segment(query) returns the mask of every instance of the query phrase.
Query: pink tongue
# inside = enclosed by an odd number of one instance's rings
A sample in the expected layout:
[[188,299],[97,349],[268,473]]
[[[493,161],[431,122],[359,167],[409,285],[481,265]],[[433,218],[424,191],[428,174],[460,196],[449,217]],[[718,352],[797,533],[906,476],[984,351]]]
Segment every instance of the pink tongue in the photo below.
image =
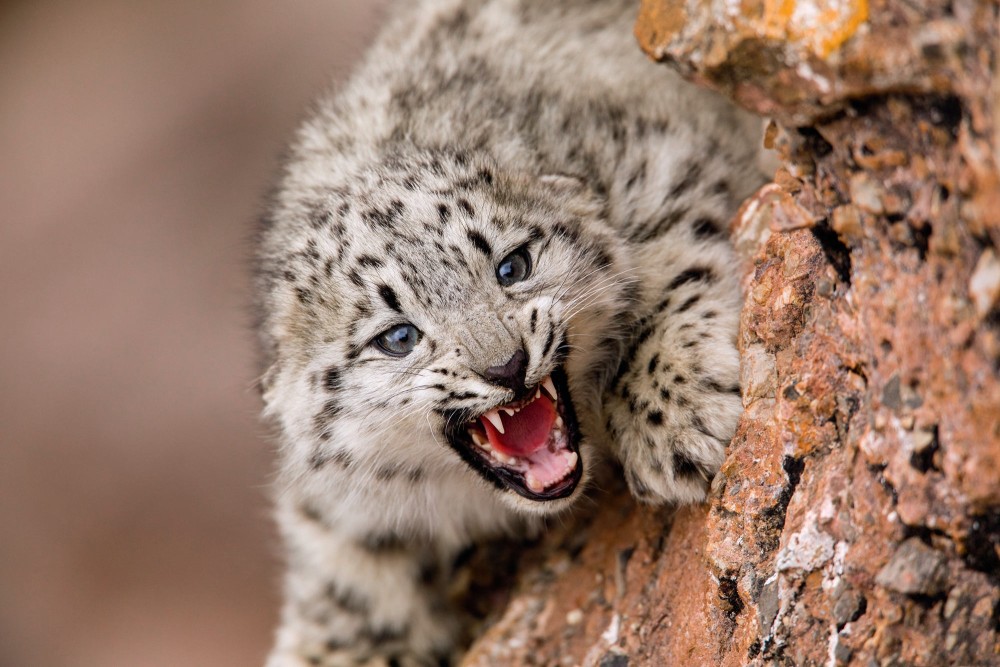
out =
[[504,411],[499,411],[504,428],[504,434],[500,433],[487,419],[481,418],[480,422],[484,428],[491,446],[496,450],[508,456],[528,456],[544,446],[547,441],[556,417],[555,404],[544,394],[526,406],[512,416],[508,416]]

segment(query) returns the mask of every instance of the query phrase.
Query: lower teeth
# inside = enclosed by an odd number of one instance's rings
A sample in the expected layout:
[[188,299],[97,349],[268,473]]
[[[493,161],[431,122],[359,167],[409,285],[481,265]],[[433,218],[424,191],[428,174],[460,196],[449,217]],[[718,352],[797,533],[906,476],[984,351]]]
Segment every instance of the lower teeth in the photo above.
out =
[[545,486],[535,478],[533,474],[529,472],[525,477],[526,483],[529,489],[534,492],[537,493],[541,492],[545,490]]
[[[496,462],[508,466],[520,466],[525,463],[528,470],[523,471],[525,483],[529,490],[535,493],[541,493],[565,479],[574,469],[578,460],[578,456],[575,452],[569,451],[562,452],[565,468],[560,474],[546,485],[539,480],[530,469],[530,460],[504,454],[493,448],[488,439],[479,430],[469,429],[469,435],[472,443]],[[550,453],[555,454],[559,452],[565,433],[565,423],[561,415],[557,414],[550,435],[547,448]],[[499,408],[505,412],[511,412],[511,410],[504,408]]]
[[[559,477],[550,482],[549,487],[563,480],[575,467],[579,456],[574,452],[567,452],[564,458],[566,466],[565,470],[561,473]],[[526,484],[530,490],[536,493],[544,492],[547,487],[536,478],[530,470],[525,475],[525,480]]]

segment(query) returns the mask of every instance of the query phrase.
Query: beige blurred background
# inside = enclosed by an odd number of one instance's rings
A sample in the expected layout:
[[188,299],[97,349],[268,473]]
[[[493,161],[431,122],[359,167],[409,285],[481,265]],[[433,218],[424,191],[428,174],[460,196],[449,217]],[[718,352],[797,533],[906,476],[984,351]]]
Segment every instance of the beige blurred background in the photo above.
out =
[[372,37],[384,3],[364,0],[153,0],[29,1],[0,3],[0,623],[0,663],[3,667],[240,666],[260,664],[268,648],[279,602],[279,549],[267,512],[271,446],[258,422],[248,288],[249,232],[279,152],[309,100],[331,77],[341,80]]

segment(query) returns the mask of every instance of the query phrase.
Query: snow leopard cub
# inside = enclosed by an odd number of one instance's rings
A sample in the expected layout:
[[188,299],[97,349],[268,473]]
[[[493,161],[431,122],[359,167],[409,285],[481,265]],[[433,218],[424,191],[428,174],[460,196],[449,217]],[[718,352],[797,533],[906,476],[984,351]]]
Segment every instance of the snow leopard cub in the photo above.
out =
[[741,411],[735,343],[739,295],[725,225],[740,201],[757,186],[755,121],[647,61],[632,40],[633,0],[441,0],[396,4],[392,22],[343,91],[322,99],[300,130],[261,229],[257,263],[265,411],[281,434],[277,511],[288,560],[282,621],[269,665],[442,664],[454,656],[458,626],[442,590],[455,554],[472,542],[530,526],[578,499],[600,451],[619,458],[634,496],[651,503],[699,501],[720,463]]

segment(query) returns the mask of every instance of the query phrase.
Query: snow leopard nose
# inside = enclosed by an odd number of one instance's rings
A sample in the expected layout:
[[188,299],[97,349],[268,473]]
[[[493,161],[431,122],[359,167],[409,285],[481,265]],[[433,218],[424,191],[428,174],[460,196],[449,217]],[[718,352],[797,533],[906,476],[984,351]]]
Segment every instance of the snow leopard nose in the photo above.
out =
[[487,368],[484,372],[485,378],[497,385],[514,390],[516,398],[520,398],[527,394],[527,389],[524,385],[528,360],[526,352],[519,348],[505,364]]

